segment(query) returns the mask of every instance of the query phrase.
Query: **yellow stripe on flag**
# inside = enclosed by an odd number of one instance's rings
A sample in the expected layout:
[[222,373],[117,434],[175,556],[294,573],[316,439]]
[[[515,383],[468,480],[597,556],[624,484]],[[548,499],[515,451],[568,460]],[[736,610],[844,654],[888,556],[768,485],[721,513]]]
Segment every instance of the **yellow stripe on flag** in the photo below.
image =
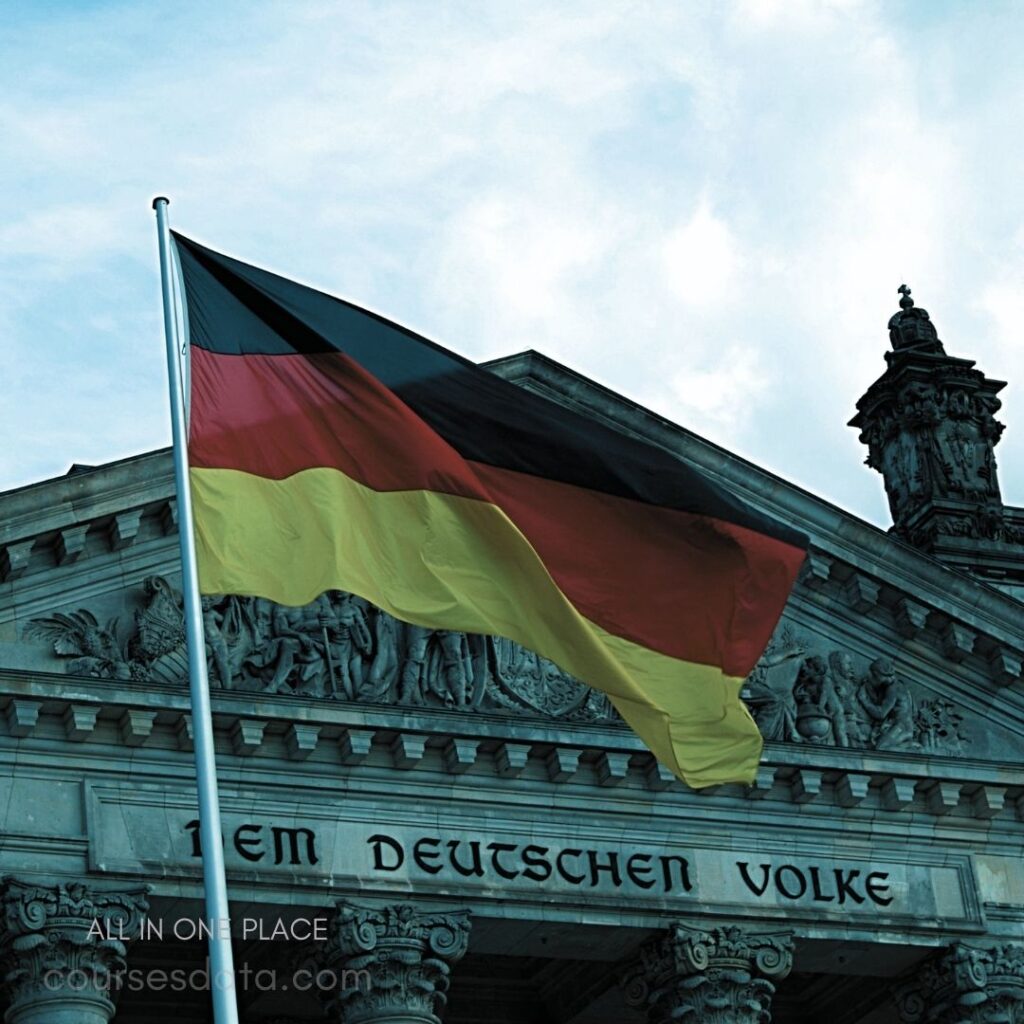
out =
[[376,492],[333,468],[313,468],[276,481],[234,469],[191,469],[201,592],[263,596],[284,605],[303,606],[331,588],[355,593],[399,619],[427,627],[503,636],[539,653],[579,679],[607,694],[621,715],[660,760],[694,787],[754,779],[762,745],[761,736],[738,695],[742,680],[724,675],[719,668],[677,659],[608,632],[582,616],[557,586],[532,546],[502,510],[487,502],[425,490]]

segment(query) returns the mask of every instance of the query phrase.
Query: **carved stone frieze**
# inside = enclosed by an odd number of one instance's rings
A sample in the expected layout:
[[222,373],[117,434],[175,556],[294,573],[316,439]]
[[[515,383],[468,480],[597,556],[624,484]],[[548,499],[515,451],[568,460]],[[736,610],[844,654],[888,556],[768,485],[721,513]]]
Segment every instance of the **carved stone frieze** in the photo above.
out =
[[111,976],[125,968],[126,941],[137,933],[148,906],[145,887],[123,892],[98,892],[78,883],[38,886],[7,877],[2,884],[3,935],[0,940],[3,980],[11,1004],[6,1019],[15,1024],[39,1021],[67,1020],[107,1022],[113,1013],[112,992],[117,992]]
[[[574,721],[618,722],[609,698],[577,681],[549,661],[509,640],[405,625],[354,595],[331,591],[303,608],[284,607],[259,598],[228,596],[202,598],[211,686],[220,688],[313,698],[478,712],[528,714]],[[885,657],[867,661],[799,635],[788,622],[778,630],[742,691],[764,737],[772,741],[951,754],[960,753],[971,742],[960,712],[950,700],[916,693]],[[180,596],[165,578],[151,575],[142,582],[141,605],[126,636],[114,618],[103,627],[88,608],[31,620],[25,637],[47,642],[71,673],[118,679],[184,683],[187,667]]]
[[915,973],[914,977],[897,988],[894,993],[900,1018],[906,1024],[918,1024],[926,1021],[930,1024],[1021,1024],[1024,1020],[1024,946],[1009,944],[986,949],[958,943],[927,960]]
[[627,1004],[646,1011],[650,1024],[690,1021],[705,1024],[769,1024],[771,1017],[770,1006],[776,982],[786,977],[792,968],[793,943],[790,933],[752,933],[738,927],[727,926],[702,929],[674,923],[665,933],[641,947],[637,961],[627,969],[621,980]]
[[780,742],[821,744],[855,748],[949,754],[959,753],[971,742],[960,712],[950,700],[916,694],[887,658],[860,659],[841,649],[822,652],[811,640],[799,636],[786,624],[776,635],[744,687],[743,695],[765,739]]
[[470,920],[469,911],[427,912],[403,903],[370,910],[341,900],[330,924],[331,933],[321,959],[339,983],[328,999],[329,1005],[346,1024],[369,1022],[415,1022],[438,1024],[445,1005],[452,967],[464,956],[468,947]]
[[[549,661],[507,640],[426,628],[402,623],[354,595],[333,591],[300,608],[280,606],[264,599],[232,596],[202,598],[210,681],[213,687],[318,698],[488,712],[515,712],[580,721],[603,722],[618,719],[607,698],[571,677]],[[143,582],[143,604],[126,636],[115,618],[103,626],[88,608],[30,621],[25,638],[47,642],[58,657],[67,659],[68,672],[105,678],[184,682],[187,670],[181,597],[165,578],[152,575]]]
[[57,656],[70,659],[68,672],[75,674],[125,680],[184,681],[187,675],[187,655],[181,597],[164,577],[153,575],[142,581],[143,607],[135,612],[133,626],[125,637],[115,617],[102,626],[90,610],[82,609],[69,613],[54,613],[51,617],[31,620],[25,631],[25,639],[48,642]]

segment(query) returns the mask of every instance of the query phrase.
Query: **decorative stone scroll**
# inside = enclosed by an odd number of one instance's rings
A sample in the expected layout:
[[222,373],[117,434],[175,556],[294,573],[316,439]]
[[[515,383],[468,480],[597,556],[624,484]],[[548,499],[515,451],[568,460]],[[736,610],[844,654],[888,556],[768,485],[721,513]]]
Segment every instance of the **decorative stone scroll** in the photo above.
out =
[[1021,1024],[1024,1020],[1024,946],[1010,944],[983,949],[958,942],[926,961],[916,972],[915,977],[897,988],[894,993],[900,1018],[906,1024]]
[[786,624],[775,636],[745,686],[743,695],[765,739],[780,742],[820,744],[869,749],[959,754],[971,740],[963,724],[963,716],[953,703],[941,698],[916,696],[888,658],[860,659],[841,649],[819,654],[811,641],[799,636]]
[[349,1024],[438,1024],[446,1002],[452,967],[464,956],[468,947],[470,922],[469,911],[425,912],[406,904],[389,905],[381,909],[368,909],[341,900],[330,924],[331,934],[321,959],[339,982],[327,1001],[337,1018]]
[[641,947],[638,960],[624,974],[621,980],[627,1004],[646,1011],[650,1024],[675,1024],[679,1021],[691,1021],[703,1024],[769,1024],[771,1017],[770,1006],[776,982],[786,977],[792,968],[793,942],[790,933],[752,933],[736,927],[695,928],[674,923],[664,934]]
[[119,892],[98,892],[79,883],[61,884],[51,887],[28,884],[7,876],[2,888],[3,935],[0,940],[3,980],[11,1002],[5,1019],[11,1024],[107,1024],[114,1012],[112,975],[125,969],[126,937],[139,934],[142,918],[148,910],[145,887]]

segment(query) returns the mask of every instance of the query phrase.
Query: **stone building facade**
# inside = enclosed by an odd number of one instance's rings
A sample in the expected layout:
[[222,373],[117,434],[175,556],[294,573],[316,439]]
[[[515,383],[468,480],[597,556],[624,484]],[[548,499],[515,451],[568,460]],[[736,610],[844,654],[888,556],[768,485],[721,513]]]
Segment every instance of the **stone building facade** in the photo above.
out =
[[[809,533],[813,547],[774,640],[743,691],[768,743],[755,785],[691,792],[653,760],[604,699],[533,654],[501,640],[407,627],[351,596],[334,592],[299,610],[226,594],[204,602],[242,1020],[269,1024],[321,1020],[383,1024],[686,1022],[1024,1022],[1024,510],[1004,505],[994,464],[1000,384],[945,351],[928,316],[906,293],[891,323],[886,372],[866,391],[853,421],[885,481],[895,525],[887,534],[532,352],[496,362],[492,370],[599,420],[664,446],[755,505]],[[208,1021],[197,832],[171,460],[164,450],[99,467],[74,467],[66,476],[0,495],[0,834],[2,995],[10,1024]]]

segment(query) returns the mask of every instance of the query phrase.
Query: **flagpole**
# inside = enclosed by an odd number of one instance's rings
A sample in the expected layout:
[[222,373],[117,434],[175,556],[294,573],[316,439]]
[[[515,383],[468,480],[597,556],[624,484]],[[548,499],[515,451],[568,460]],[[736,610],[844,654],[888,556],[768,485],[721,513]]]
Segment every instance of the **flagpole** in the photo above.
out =
[[210,980],[215,1024],[238,1024],[224,857],[214,753],[214,745],[205,644],[199,588],[187,456],[187,437],[180,353],[182,340],[179,335],[172,278],[171,242],[167,215],[168,199],[159,196],[153,200],[157,222],[170,397],[174,465],[178,510],[184,605],[197,784],[206,916],[210,931],[209,941]]

